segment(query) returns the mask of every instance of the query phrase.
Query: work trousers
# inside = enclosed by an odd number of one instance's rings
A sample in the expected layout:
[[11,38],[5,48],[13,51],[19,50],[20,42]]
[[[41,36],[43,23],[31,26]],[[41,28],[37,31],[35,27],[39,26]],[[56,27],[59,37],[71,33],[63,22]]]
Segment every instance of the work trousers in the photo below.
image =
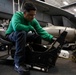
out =
[[30,42],[41,43],[41,39],[40,36],[34,33],[28,33],[24,31],[14,31],[16,32],[12,32],[12,33],[8,35],[8,39],[13,42],[15,42],[15,49],[16,49],[14,57],[14,63],[19,66],[20,65],[24,64],[25,59],[26,61],[25,57],[25,53],[26,49],[25,46],[27,42]]

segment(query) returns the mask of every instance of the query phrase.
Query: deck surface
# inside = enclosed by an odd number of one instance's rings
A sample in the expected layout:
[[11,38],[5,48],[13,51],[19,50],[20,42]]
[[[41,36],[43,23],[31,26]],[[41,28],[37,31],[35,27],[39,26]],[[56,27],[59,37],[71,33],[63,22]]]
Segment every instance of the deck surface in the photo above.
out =
[[[36,70],[30,70],[31,75],[76,75],[76,63],[75,63],[70,60],[65,59],[61,58],[58,58],[56,64],[56,66],[52,68],[50,68],[48,73],[43,72]],[[14,70],[14,66],[10,61],[4,62],[6,61],[0,61],[0,75],[20,75],[15,71]]]

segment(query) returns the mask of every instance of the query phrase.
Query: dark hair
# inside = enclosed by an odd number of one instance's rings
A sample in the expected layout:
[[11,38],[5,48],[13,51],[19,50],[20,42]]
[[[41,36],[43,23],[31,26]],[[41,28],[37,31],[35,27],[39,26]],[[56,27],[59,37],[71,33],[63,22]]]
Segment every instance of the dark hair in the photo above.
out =
[[37,10],[37,8],[31,3],[27,2],[23,4],[23,8],[22,8],[25,13],[25,11],[29,12],[31,10]]

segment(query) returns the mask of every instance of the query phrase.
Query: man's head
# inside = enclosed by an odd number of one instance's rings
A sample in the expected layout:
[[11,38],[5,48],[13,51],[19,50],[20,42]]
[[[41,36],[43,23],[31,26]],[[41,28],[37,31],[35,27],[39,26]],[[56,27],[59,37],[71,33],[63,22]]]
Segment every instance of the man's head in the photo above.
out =
[[37,10],[35,6],[31,3],[25,3],[23,6],[23,10],[25,19],[30,20],[28,21],[32,21],[34,18],[36,14],[36,10]]

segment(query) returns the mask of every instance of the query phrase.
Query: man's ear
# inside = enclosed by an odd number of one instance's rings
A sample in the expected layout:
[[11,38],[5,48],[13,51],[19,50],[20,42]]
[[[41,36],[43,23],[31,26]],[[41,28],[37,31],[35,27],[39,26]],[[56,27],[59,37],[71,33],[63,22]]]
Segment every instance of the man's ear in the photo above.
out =
[[26,11],[24,11],[24,13],[25,15]]
[[26,16],[26,12],[24,12],[24,16]]

